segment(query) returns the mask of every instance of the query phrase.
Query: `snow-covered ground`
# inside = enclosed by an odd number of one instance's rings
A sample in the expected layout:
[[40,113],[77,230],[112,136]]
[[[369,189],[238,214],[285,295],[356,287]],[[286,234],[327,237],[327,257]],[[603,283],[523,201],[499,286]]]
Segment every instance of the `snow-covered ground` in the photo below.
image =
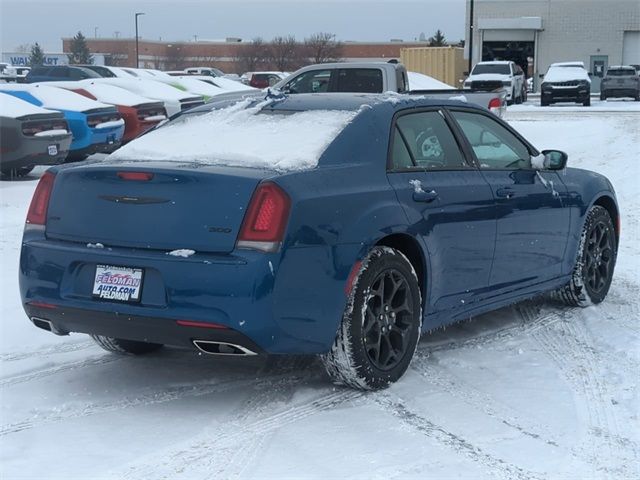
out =
[[532,105],[510,107],[506,117],[538,147],[566,149],[570,164],[605,173],[616,186],[622,211],[622,244],[611,292],[605,303],[585,309],[568,309],[545,299],[525,302],[423,337],[416,358],[404,379],[384,392],[367,394],[330,386],[317,363],[299,359],[283,364],[256,359],[221,359],[173,349],[139,358],[114,356],[102,351],[84,336],[57,337],[32,327],[21,310],[16,277],[22,224],[40,169],[23,181],[0,183],[0,396],[0,479],[204,479],[251,478],[450,479],[640,479],[639,449],[640,279],[640,195],[640,108],[632,102],[595,102],[591,109],[571,106],[542,109]]

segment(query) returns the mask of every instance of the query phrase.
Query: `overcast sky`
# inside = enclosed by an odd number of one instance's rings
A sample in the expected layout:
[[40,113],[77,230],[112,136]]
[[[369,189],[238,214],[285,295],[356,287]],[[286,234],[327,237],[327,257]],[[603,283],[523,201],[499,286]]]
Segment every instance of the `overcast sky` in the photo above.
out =
[[300,40],[312,32],[328,32],[336,34],[340,40],[370,41],[387,41],[393,38],[415,40],[423,31],[429,38],[439,27],[448,40],[457,41],[464,37],[465,0],[321,0],[254,0],[250,1],[242,0],[144,0],[140,1],[122,0],[0,0],[0,49],[5,52],[13,51],[20,45],[38,42],[50,53],[61,52],[62,46],[61,37],[70,37],[80,30],[88,37],[94,37],[96,26],[98,37],[114,37],[116,30],[121,37],[134,37],[134,12],[146,12],[139,20],[140,34],[143,39],[174,41],[193,41],[196,34],[199,39],[223,39],[227,37],[239,37],[248,39],[258,36],[269,39],[277,35],[293,35]]

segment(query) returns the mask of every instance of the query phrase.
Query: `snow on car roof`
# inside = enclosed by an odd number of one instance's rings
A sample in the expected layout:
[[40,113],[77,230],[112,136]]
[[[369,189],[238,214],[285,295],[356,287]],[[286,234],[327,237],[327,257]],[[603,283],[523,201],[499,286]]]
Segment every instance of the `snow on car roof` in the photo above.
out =
[[543,82],[560,82],[578,80],[585,80],[590,82],[590,79],[585,69],[580,67],[562,66],[551,66],[548,71],[543,80]]
[[481,61],[483,62],[478,62],[478,64],[485,65],[493,65],[491,64],[502,65],[509,64],[512,62],[510,61]]
[[549,66],[551,67],[575,67],[584,68],[584,62],[580,61],[572,61],[568,62],[560,62],[553,63]]
[[253,101],[246,99],[226,108],[215,110],[198,115],[188,114],[169,124],[147,134],[117,150],[108,158],[129,161],[187,161],[213,165],[235,166],[273,169],[283,171],[293,171],[315,168],[323,152],[349,122],[353,121],[359,110],[321,110],[294,112],[287,114],[260,114],[263,108],[271,104],[272,100],[263,101],[255,105]]
[[150,103],[157,101],[131,92],[123,88],[113,85],[102,83],[97,83],[91,80],[84,80],[80,82],[79,87],[84,89],[97,98],[97,100],[108,104],[128,106],[132,107],[146,103]]
[[0,92],[0,117],[14,118],[20,118],[26,116],[40,114],[49,114],[54,112],[34,105],[11,95]]
[[421,73],[408,71],[407,73],[409,82],[409,86],[410,90],[421,90],[442,89],[446,89],[453,90],[454,88],[447,84],[427,75]]
[[196,96],[190,93],[184,92],[174,87],[154,80],[143,79],[131,77],[132,78],[111,78],[91,79],[97,83],[104,83],[120,87],[142,96],[155,99],[168,100],[184,100]]
[[76,93],[44,84],[8,84],[0,87],[5,90],[24,91],[29,93],[43,104],[42,107],[46,108],[82,112],[95,109],[112,107],[113,106],[95,101]]

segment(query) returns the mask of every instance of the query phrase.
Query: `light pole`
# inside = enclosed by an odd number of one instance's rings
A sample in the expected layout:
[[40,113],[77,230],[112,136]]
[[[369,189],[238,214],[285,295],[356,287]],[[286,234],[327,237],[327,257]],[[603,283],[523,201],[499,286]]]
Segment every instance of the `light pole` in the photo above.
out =
[[474,27],[474,0],[470,0],[470,11],[469,38],[468,63],[468,74],[470,75],[472,70],[473,64],[473,49]]
[[94,27],[94,38],[98,39],[97,38],[97,33],[98,27]]
[[136,13],[135,14],[135,32],[136,60],[136,68],[139,68],[139,46],[138,25],[138,17],[146,14],[143,12],[138,12]]

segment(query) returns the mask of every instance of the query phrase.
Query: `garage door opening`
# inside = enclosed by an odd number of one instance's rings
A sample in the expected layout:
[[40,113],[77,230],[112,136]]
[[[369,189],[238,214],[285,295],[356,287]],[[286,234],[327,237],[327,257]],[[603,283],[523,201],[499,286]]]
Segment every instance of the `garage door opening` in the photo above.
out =
[[482,45],[482,61],[492,61],[496,60],[513,61],[522,68],[528,78],[533,77],[535,46],[535,41],[485,41]]

